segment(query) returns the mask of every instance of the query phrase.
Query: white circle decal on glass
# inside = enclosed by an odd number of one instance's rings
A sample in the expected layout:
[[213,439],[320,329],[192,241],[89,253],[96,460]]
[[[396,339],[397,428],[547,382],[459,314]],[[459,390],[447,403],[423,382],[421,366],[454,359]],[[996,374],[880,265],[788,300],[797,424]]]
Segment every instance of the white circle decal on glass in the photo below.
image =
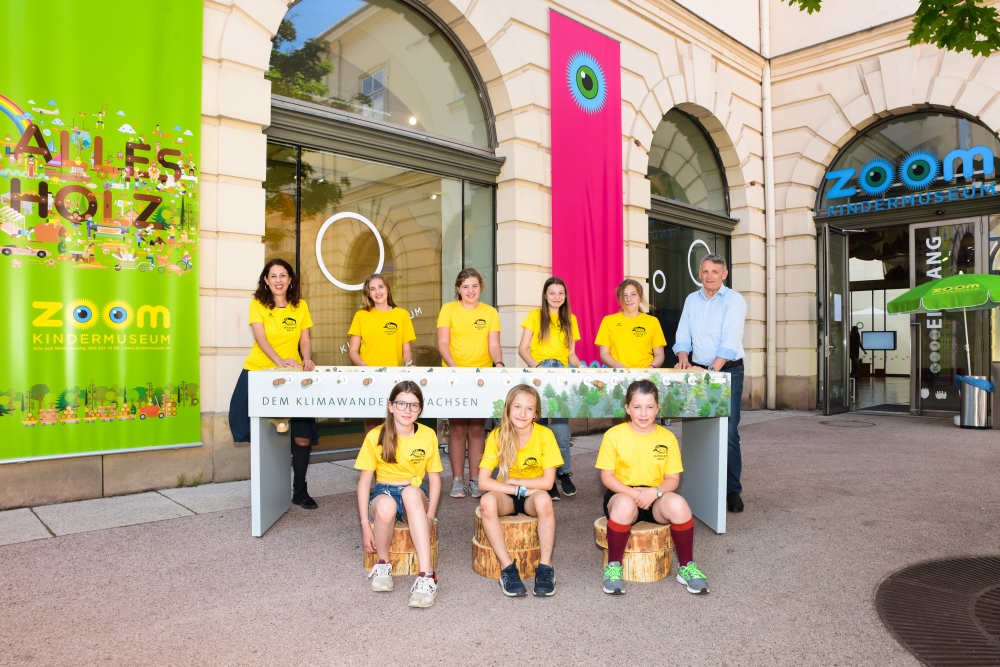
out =
[[346,218],[358,220],[368,227],[375,236],[379,249],[379,261],[374,273],[380,273],[383,267],[385,256],[385,251],[383,241],[376,227],[366,218],[356,213],[347,212],[334,215],[325,221],[318,232],[315,245],[317,262],[323,274],[330,282],[344,290],[357,291],[363,289],[363,283],[353,284],[346,284],[336,279],[328,270],[322,258],[322,240],[327,229],[336,222]]
[[[690,276],[692,280],[700,289],[704,285],[696,278],[691,269],[691,258],[694,248],[699,245],[699,244],[705,248],[707,254],[711,254],[712,251],[708,247],[706,242],[697,238],[688,249],[687,262]],[[699,267],[699,273],[700,271],[700,265]]]
[[[652,284],[654,289],[657,293],[661,293],[665,290],[666,282],[665,274],[660,270],[656,270],[653,275]],[[657,277],[659,277],[662,282],[660,286],[657,286]]]

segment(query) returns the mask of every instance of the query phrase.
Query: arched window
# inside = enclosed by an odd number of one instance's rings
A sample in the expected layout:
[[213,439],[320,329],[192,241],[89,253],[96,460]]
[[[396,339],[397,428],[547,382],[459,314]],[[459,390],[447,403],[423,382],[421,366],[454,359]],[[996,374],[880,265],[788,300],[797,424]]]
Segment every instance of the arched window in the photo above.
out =
[[826,215],[832,206],[834,215],[882,210],[891,198],[894,209],[898,197],[930,192],[943,188],[973,185],[973,179],[988,185],[997,177],[993,156],[1000,156],[1000,143],[994,133],[974,120],[949,113],[933,111],[913,113],[889,119],[865,130],[842,149],[828,171],[818,194],[817,214]]
[[460,53],[437,25],[421,12],[399,0],[300,0],[291,6],[274,38],[268,78],[272,83],[272,94],[293,98],[421,132],[439,135],[468,144],[487,148],[492,145],[491,130],[479,91],[484,87],[470,74],[466,54]]
[[662,119],[655,132],[649,154],[649,163],[647,174],[653,195],[728,216],[728,198],[724,175],[713,144],[707,134],[697,121],[678,109],[671,109]]

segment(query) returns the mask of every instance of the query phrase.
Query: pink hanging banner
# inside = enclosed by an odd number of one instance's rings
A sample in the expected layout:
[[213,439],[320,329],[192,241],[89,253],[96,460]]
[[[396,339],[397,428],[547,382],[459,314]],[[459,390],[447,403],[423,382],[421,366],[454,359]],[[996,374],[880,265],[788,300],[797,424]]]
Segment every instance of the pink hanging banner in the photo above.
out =
[[550,9],[550,68],[552,167],[552,250],[553,274],[566,282],[582,337],[576,348],[578,357],[587,363],[600,362],[598,350],[593,343],[602,318],[620,309],[614,291],[623,277],[623,220],[620,43]]

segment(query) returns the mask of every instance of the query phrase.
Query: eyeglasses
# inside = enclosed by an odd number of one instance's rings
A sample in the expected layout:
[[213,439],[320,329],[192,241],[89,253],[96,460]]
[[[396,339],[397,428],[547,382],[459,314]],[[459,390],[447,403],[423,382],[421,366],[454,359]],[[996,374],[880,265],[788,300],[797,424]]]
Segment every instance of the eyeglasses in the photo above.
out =
[[417,412],[420,411],[421,407],[420,403],[411,403],[403,401],[396,401],[392,403],[396,408],[398,410],[402,412],[405,411]]

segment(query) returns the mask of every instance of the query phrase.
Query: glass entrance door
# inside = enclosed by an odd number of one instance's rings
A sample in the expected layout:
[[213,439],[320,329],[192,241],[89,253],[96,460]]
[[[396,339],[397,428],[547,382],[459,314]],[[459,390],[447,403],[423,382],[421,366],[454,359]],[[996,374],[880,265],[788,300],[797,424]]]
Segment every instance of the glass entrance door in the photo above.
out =
[[[964,315],[959,311],[911,315],[911,413],[920,414],[931,412],[957,412],[960,407],[959,389],[954,385],[956,375],[985,375],[989,359],[989,320],[985,311],[970,311]],[[910,228],[910,283],[912,287],[952,275],[988,272],[985,256],[986,241],[984,220],[978,217],[942,222],[913,224]],[[969,353],[972,365],[970,370],[965,349],[967,320],[968,326]]]
[[829,415],[847,411],[850,407],[849,380],[848,319],[851,312],[848,276],[848,247],[847,236],[843,231],[825,223],[822,228],[822,242],[824,246],[824,266],[821,275],[823,282],[820,292],[821,326],[823,364],[822,392],[824,414]]

